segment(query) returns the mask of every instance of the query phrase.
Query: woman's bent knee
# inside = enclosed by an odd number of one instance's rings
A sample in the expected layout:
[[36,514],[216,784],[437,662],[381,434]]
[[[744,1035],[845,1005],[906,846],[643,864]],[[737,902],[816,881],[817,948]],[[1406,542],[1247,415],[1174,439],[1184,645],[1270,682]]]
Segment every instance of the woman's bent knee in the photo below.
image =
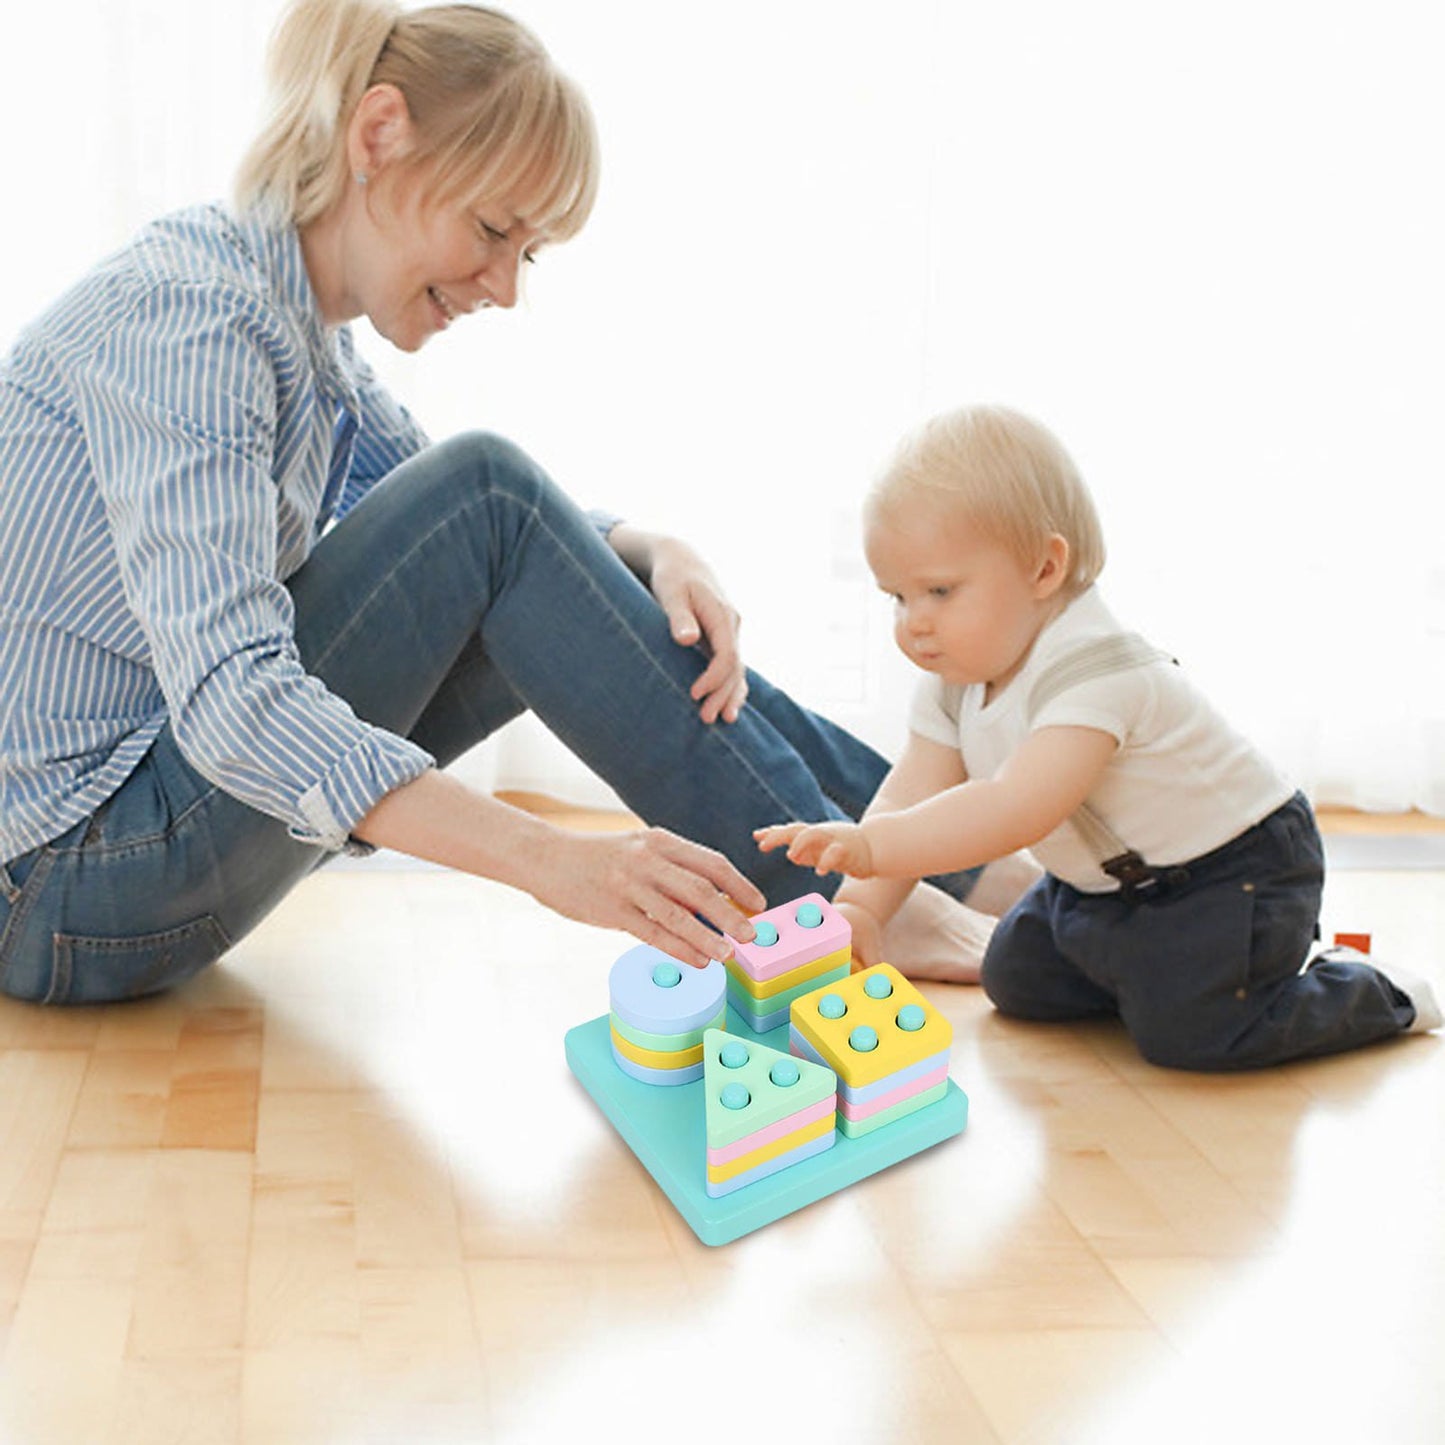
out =
[[448,463],[449,470],[457,472],[482,493],[506,492],[528,503],[534,503],[538,494],[547,484],[547,478],[538,464],[519,446],[504,436],[484,430],[468,430],[435,445],[434,451]]

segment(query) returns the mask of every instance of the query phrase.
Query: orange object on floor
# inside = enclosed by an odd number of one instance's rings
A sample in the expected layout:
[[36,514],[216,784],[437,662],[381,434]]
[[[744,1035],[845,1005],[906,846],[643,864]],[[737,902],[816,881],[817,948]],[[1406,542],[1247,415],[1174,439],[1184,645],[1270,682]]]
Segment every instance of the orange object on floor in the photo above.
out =
[[1369,954],[1371,950],[1371,935],[1367,933],[1337,932],[1334,936],[1334,946],[1354,948],[1365,954]]

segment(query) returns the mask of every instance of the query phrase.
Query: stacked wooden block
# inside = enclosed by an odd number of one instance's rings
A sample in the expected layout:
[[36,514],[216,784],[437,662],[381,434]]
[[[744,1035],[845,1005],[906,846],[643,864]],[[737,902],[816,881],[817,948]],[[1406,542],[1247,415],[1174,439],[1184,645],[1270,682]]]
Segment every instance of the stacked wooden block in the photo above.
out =
[[793,1054],[833,1069],[838,1077],[839,1101],[838,1129],[846,1138],[860,1137],[945,1097],[952,1040],[952,1025],[891,965],[883,963],[797,1000],[791,1011],[790,1047]]
[[753,942],[735,945],[733,958],[726,962],[728,1001],[750,1029],[759,1034],[787,1024],[793,1001],[828,983],[847,978],[851,963],[851,929],[845,919],[819,894],[810,894],[752,917],[757,934]]
[[704,1043],[704,1081],[707,1149],[706,1192],[713,1197],[720,1197],[830,1149],[836,1141],[836,1077],[831,1069],[719,1030],[708,1030]]
[[616,960],[609,975],[611,1048],[618,1067],[643,1083],[678,1086],[702,1078],[703,1040],[706,1029],[723,1027],[726,1021],[726,974],[721,964],[713,960],[703,970],[683,965],[654,947],[638,944]]

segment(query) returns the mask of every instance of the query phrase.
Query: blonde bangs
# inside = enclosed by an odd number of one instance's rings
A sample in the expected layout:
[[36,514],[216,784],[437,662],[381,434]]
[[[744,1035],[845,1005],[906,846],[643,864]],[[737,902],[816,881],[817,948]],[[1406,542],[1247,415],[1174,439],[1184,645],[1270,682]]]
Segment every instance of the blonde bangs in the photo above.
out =
[[579,232],[589,217],[597,194],[599,157],[594,120],[584,96],[569,79],[546,65],[520,66],[495,86],[464,131],[417,161],[434,165],[430,179],[439,203],[448,203],[464,197],[505,202],[528,225],[544,233],[549,240],[565,241]]

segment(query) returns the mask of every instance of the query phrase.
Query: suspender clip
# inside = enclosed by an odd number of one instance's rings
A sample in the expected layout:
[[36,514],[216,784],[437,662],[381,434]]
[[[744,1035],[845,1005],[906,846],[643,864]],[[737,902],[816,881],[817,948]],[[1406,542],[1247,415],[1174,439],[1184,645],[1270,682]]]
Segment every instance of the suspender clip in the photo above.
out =
[[1132,898],[1141,896],[1157,885],[1158,880],[1155,872],[1136,851],[1130,849],[1105,861],[1100,865],[1104,872],[1118,881],[1123,892]]
[[1186,866],[1176,865],[1165,868],[1153,868],[1132,848],[1111,858],[1100,865],[1104,872],[1118,881],[1123,895],[1131,902],[1141,901],[1187,881],[1190,873]]

